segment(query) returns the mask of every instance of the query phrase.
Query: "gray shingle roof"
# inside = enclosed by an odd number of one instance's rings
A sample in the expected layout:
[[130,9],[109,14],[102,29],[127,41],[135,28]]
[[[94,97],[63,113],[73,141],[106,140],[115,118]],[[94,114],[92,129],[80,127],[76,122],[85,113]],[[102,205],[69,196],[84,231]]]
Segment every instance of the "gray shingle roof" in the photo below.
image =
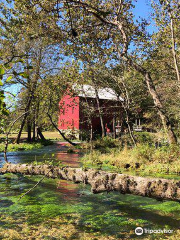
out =
[[[75,93],[80,97],[83,97],[96,98],[95,89],[93,86],[89,85],[85,85],[73,84],[72,88]],[[98,95],[99,99],[116,100],[118,100],[118,95],[117,95],[113,89],[109,88],[98,88],[97,91],[98,91]],[[122,102],[124,100],[121,98],[119,98]]]

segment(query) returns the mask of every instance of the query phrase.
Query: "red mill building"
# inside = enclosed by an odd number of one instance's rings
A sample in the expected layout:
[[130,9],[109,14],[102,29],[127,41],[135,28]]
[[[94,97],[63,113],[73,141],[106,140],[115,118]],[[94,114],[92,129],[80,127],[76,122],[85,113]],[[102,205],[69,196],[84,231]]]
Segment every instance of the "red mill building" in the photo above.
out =
[[122,115],[122,110],[121,103],[122,99],[118,97],[114,91],[110,88],[98,88],[96,91],[94,87],[87,85],[78,85],[74,84],[71,89],[68,89],[62,98],[59,104],[60,112],[58,123],[58,127],[65,132],[69,130],[70,131],[75,131],[76,133],[89,132],[91,128],[94,134],[101,134],[102,130],[101,125],[99,110],[100,110],[105,128],[107,134],[112,134],[115,130],[115,126],[117,123],[117,118],[119,121]]

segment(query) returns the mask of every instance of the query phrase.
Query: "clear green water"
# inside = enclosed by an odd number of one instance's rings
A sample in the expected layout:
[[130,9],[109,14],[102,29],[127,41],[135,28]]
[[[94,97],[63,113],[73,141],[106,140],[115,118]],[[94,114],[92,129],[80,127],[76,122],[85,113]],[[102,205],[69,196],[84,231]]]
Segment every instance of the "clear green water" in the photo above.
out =
[[[102,194],[95,195],[90,192],[90,188],[81,184],[73,184],[72,182],[50,179],[46,179],[31,192],[19,201],[17,200],[25,191],[34,186],[40,177],[33,176],[29,177],[25,176],[8,174],[4,176],[0,176],[0,227],[1,231],[5,231],[10,228],[16,229],[18,231],[22,231],[22,227],[24,223],[31,227],[45,223],[51,227],[51,220],[59,217],[63,219],[66,225],[73,224],[78,233],[93,233],[93,236],[107,236],[117,239],[128,237],[128,239],[135,239],[151,237],[153,239],[159,239],[159,235],[155,236],[143,235],[138,237],[134,233],[134,229],[138,226],[144,227],[150,229],[173,229],[175,233],[180,226],[180,204],[176,202],[166,201],[161,202],[153,199],[130,195],[123,195],[118,193]],[[67,165],[76,167],[80,165],[80,154],[67,154],[63,152],[66,149],[57,145],[47,147],[36,151],[16,153],[10,154],[9,159],[10,162],[29,163],[35,160],[40,162],[44,162],[51,159],[56,159]],[[75,235],[74,238],[43,238],[46,239],[80,239],[79,235]],[[4,157],[0,156],[1,164]]]

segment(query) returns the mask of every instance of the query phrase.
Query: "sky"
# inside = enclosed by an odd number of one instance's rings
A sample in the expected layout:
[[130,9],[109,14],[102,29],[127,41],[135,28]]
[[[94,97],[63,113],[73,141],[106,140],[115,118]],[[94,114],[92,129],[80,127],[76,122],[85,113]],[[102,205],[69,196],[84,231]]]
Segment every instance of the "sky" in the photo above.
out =
[[144,18],[148,17],[150,8],[150,0],[137,0],[136,4],[135,4],[136,6],[134,10],[134,14],[137,16],[146,17]]
[[[145,18],[147,20],[151,19],[150,18],[151,13],[151,9],[150,2],[152,0],[137,0],[137,3],[136,1],[135,7],[133,12],[135,16],[135,20],[138,19],[140,18],[138,17]],[[5,89],[8,91],[13,92],[11,93],[15,94],[20,91],[21,86],[12,86],[12,87]],[[148,31],[151,33],[155,31],[156,31],[156,29],[154,25],[153,26],[153,22],[148,28]]]
[[[135,8],[133,12],[135,16],[135,19],[138,19],[139,17],[139,16],[146,19],[146,20],[150,20],[151,18],[152,9],[151,8],[151,0],[137,0],[136,5],[135,3]],[[152,20],[151,23],[149,27],[148,26],[148,30],[151,34],[152,33],[157,30],[156,29],[155,25]]]

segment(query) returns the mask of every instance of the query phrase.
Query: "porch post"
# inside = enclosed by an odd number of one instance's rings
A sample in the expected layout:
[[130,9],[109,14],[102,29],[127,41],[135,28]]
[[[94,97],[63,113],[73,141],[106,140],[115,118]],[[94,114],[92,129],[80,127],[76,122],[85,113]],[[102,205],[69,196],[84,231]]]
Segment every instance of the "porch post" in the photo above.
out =
[[116,131],[115,127],[116,119],[115,114],[113,117],[113,137],[116,138]]

